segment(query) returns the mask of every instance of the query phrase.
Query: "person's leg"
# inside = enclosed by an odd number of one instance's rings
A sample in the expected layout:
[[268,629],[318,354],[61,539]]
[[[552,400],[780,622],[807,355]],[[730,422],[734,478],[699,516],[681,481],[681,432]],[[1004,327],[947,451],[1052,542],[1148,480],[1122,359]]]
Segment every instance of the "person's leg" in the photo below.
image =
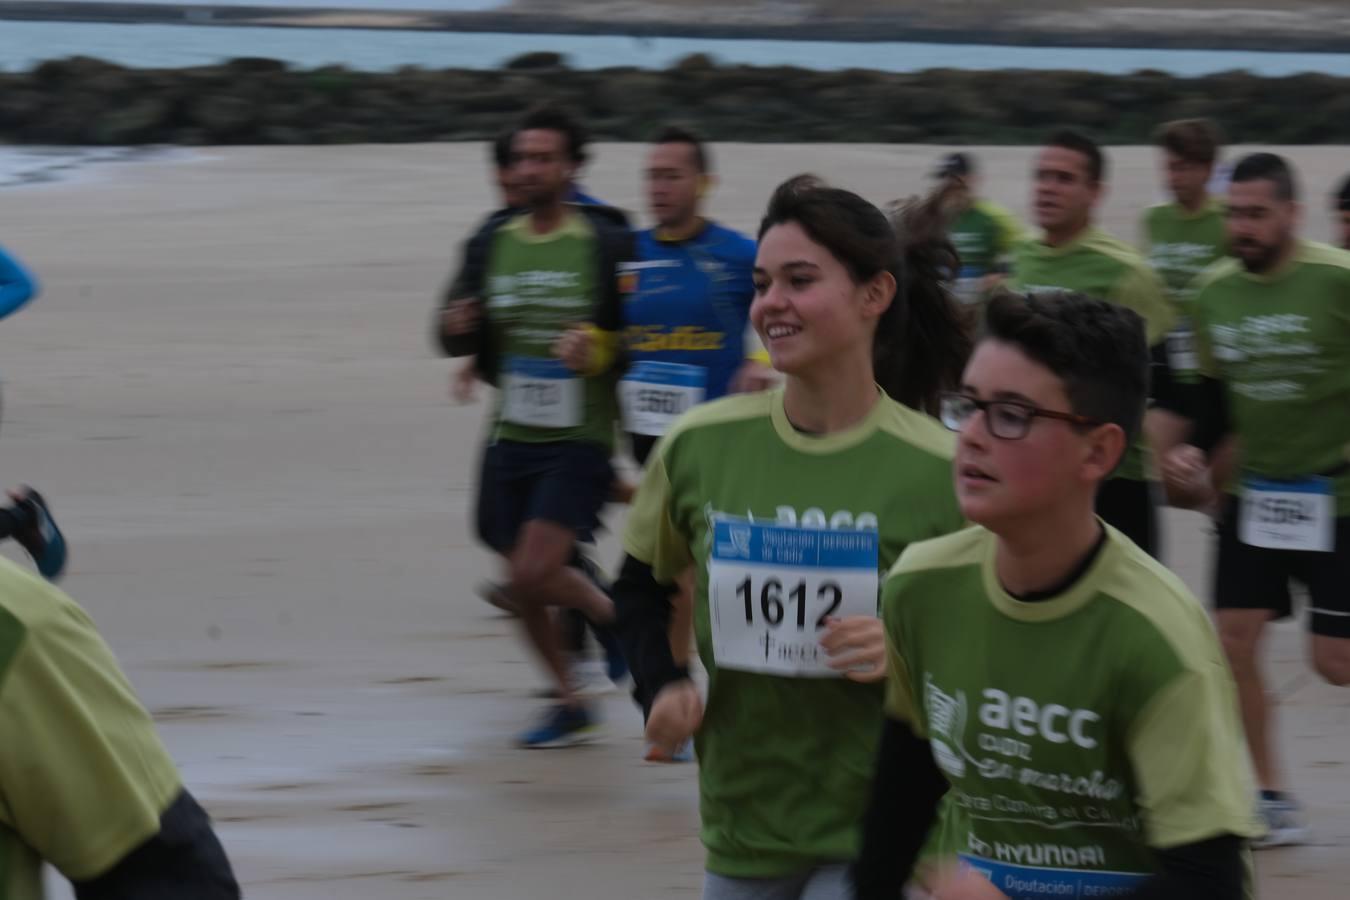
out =
[[801,900],[801,895],[810,873],[784,878],[734,878],[706,872],[701,900]]
[[1283,779],[1270,738],[1270,731],[1274,718],[1274,711],[1268,697],[1259,657],[1266,624],[1274,615],[1271,610],[1251,609],[1220,609],[1217,613],[1217,626],[1227,660],[1236,684],[1242,719],[1259,786],[1264,791],[1283,791]]
[[1121,478],[1113,478],[1103,483],[1099,489],[1096,501],[1096,511],[1101,518],[1126,536],[1147,553],[1155,558],[1159,557],[1158,495],[1162,489],[1153,482]]
[[1329,684],[1342,687],[1350,685],[1350,516],[1338,519],[1334,550],[1329,553],[1308,554],[1300,573],[1310,595],[1311,658],[1314,670]]

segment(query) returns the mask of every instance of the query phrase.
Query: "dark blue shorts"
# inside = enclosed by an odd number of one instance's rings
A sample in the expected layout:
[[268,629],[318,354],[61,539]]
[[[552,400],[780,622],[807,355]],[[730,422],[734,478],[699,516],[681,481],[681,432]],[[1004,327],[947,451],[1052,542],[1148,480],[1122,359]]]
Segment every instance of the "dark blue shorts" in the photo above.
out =
[[483,456],[477,511],[478,536],[490,547],[505,556],[511,552],[525,523],[532,520],[544,520],[574,531],[577,541],[590,542],[601,524],[599,515],[608,498],[614,477],[609,450],[600,444],[574,441],[543,443],[529,443],[501,440],[488,445]]

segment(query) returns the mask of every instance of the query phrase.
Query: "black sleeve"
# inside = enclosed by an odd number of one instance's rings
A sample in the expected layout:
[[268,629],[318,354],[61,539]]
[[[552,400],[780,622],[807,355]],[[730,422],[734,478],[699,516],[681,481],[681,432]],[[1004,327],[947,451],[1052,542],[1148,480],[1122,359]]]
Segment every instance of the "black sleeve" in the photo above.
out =
[[77,900],[236,900],[242,896],[224,850],[214,832],[207,814],[187,790],[183,790],[162,815],[160,832],[126,856],[109,871],[94,879],[73,884]]
[[1178,385],[1173,377],[1165,340],[1151,348],[1150,383],[1150,396],[1153,406],[1189,418],[1193,416],[1186,395],[1178,389]]
[[676,585],[663,585],[656,580],[650,566],[626,554],[619,576],[611,588],[615,607],[616,619],[614,628],[619,638],[635,684],[635,697],[646,711],[652,700],[665,684],[689,677],[688,670],[676,664],[671,653],[668,628],[671,616],[671,597],[677,589]]
[[600,330],[616,332],[623,328],[623,301],[624,297],[623,280],[620,276],[623,264],[636,260],[636,237],[626,224],[626,220],[611,215],[609,210],[600,210],[588,207],[587,211],[600,228],[601,238],[600,281],[594,324]]
[[1227,389],[1222,382],[1203,376],[1195,393],[1195,400],[1191,417],[1195,424],[1192,439],[1192,443],[1208,454],[1231,430],[1231,424]]
[[939,802],[948,789],[948,783],[934,762],[928,742],[917,736],[906,723],[887,717],[883,727],[869,807],[864,820],[861,852],[854,868],[856,900],[899,900],[904,885],[909,879],[937,814]]
[[456,300],[472,297],[482,298],[483,290],[492,238],[498,228],[510,215],[510,210],[502,210],[491,215],[464,245],[460,267],[443,292],[433,325],[433,336],[441,351],[449,356],[458,357],[477,354],[482,355],[484,339],[486,334],[486,317],[480,319],[479,328],[469,334],[452,336],[447,335],[442,331],[440,313]]
[[1121,900],[1242,900],[1245,896],[1246,868],[1243,857],[1245,841],[1233,835],[1223,835],[1215,838],[1155,852],[1159,863],[1160,872],[1145,881],[1138,889],[1123,896]]

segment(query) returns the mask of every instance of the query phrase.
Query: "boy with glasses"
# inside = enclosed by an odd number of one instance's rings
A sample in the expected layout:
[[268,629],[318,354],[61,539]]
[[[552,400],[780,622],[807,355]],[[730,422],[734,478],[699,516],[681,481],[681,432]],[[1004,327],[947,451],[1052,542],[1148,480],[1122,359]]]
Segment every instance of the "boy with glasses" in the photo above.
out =
[[1240,900],[1251,883],[1247,839],[1259,832],[1231,678],[1206,612],[1175,576],[1094,513],[1094,500],[1142,425],[1150,359],[1143,322],[1134,312],[1108,302],[1064,294],[996,296],[988,306],[986,335],[966,368],[961,389],[942,401],[942,422],[959,434],[953,473],[961,511],[976,527],[908,548],[882,587],[890,659],[886,722],[857,875],[859,900],[897,896],[925,845],[949,861],[920,878],[940,900],[1024,900],[1052,896]]

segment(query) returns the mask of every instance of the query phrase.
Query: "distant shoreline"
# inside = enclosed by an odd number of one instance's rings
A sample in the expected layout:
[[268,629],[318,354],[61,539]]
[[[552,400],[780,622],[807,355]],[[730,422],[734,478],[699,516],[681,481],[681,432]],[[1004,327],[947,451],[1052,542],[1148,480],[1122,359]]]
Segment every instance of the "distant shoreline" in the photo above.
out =
[[71,0],[0,0],[0,20],[211,26],[224,27],[343,28],[474,33],[512,33],[851,42],[898,42],[1063,47],[1098,47],[1176,50],[1244,50],[1268,52],[1350,52],[1350,29],[1281,28],[1228,15],[1224,11],[1195,10],[1184,28],[1174,24],[1163,30],[1133,20],[1125,24],[1088,9],[1067,17],[1016,15],[994,22],[980,10],[944,12],[942,21],[899,15],[847,18],[813,17],[781,25],[765,21],[724,22],[561,15],[524,11],[457,12],[216,6],[209,4],[82,3]]

